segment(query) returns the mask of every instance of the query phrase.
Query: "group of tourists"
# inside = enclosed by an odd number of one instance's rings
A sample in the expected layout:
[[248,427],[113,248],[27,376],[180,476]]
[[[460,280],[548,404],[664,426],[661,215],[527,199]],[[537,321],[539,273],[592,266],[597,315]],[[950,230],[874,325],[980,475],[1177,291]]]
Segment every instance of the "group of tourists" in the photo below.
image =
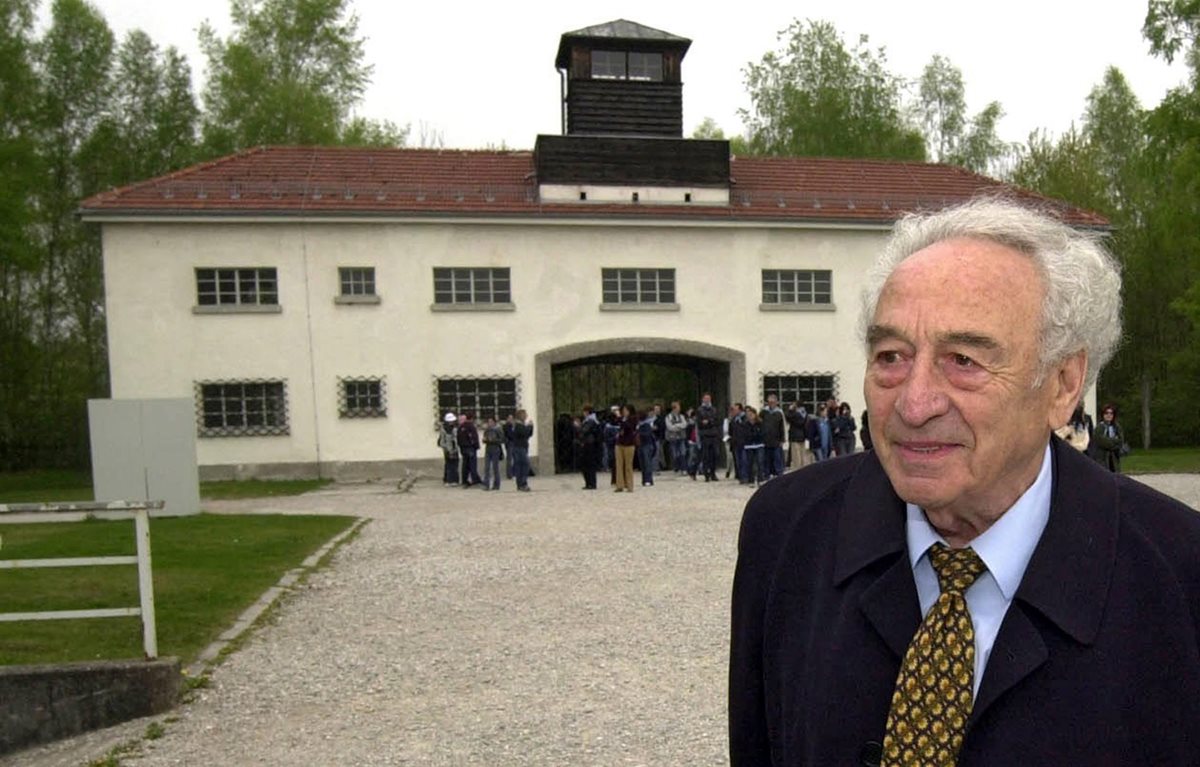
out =
[[[481,485],[483,490],[499,490],[501,481],[500,463],[504,462],[504,476],[510,480],[515,480],[517,491],[529,491],[528,478],[531,473],[529,458],[529,441],[533,433],[533,425],[524,410],[518,410],[500,423],[494,416],[488,416],[481,429],[470,412],[459,415],[449,411],[444,415],[437,443],[442,450],[444,461],[444,485],[448,487],[458,486],[469,488]],[[478,470],[478,452],[482,443],[484,450],[484,474],[481,480]]]
[[[557,460],[582,472],[585,490],[597,490],[597,474],[607,471],[614,492],[633,492],[636,470],[644,488],[655,485],[655,475],[663,470],[711,482],[719,481],[718,468],[725,467],[724,478],[756,486],[789,470],[853,452],[872,448],[867,411],[861,413],[861,428],[848,403],[830,399],[811,411],[798,401],[783,408],[773,393],[761,408],[735,403],[720,417],[708,392],[697,407],[685,410],[676,400],[665,413],[661,405],[640,409],[629,404],[612,406],[606,413],[586,404],[578,418],[561,418],[556,448],[563,451]],[[534,427],[523,409],[501,421],[490,415],[479,425],[471,413],[445,413],[437,443],[444,453],[444,485],[499,491],[502,477],[515,481],[518,491],[529,491],[529,443]],[[1058,435],[1112,471],[1120,472],[1120,459],[1129,449],[1116,418],[1116,406],[1104,405],[1099,428],[1080,406]],[[485,453],[482,479],[477,466],[480,447]]]
[[[741,484],[756,486],[788,470],[856,451],[858,426],[849,404],[831,399],[812,413],[798,401],[782,409],[775,394],[769,395],[762,410],[735,402],[723,416],[718,413],[709,393],[703,394],[699,406],[685,410],[679,401],[672,402],[667,413],[660,404],[639,410],[632,405],[613,405],[606,413],[586,404],[578,418],[559,419],[565,427],[558,440],[559,448],[566,447],[565,456],[558,456],[560,464],[576,468],[583,474],[585,491],[597,489],[596,475],[607,470],[614,492],[633,492],[635,469],[640,470],[642,487],[654,486],[656,472],[669,471],[709,482],[719,481],[718,468],[724,466],[727,480],[731,475]],[[863,448],[871,448],[863,412]]]
[[1082,405],[1077,406],[1069,422],[1056,431],[1057,435],[1073,447],[1089,456],[1112,472],[1120,473],[1120,460],[1131,451],[1117,420],[1117,410],[1115,405],[1107,404],[1101,407],[1101,422],[1097,427],[1092,417],[1084,411]]

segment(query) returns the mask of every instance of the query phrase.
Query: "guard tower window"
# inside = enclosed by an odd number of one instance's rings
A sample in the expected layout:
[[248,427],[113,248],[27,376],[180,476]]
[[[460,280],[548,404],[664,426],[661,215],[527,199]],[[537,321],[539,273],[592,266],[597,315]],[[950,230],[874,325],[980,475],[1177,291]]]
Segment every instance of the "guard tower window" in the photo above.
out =
[[661,53],[628,52],[628,79],[633,80],[656,81],[663,81],[663,58]]
[[592,50],[591,55],[591,74],[593,79],[622,79],[648,81],[663,81],[663,57],[661,53],[647,52],[600,50]]

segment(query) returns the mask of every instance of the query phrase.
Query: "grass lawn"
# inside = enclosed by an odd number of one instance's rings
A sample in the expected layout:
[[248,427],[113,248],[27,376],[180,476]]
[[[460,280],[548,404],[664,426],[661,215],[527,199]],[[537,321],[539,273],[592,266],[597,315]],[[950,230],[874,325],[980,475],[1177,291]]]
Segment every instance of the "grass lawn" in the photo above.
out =
[[[355,518],[340,516],[239,516],[202,514],[188,517],[153,519],[150,525],[159,654],[180,656],[186,664],[231,624],[237,616],[278,579],[331,538],[351,525]],[[46,663],[79,660],[133,658],[143,656],[139,617],[59,621],[0,623],[0,664]],[[136,569],[133,565],[80,568],[0,570],[0,612],[135,606],[138,602]],[[0,559],[134,554],[133,521],[89,521],[74,523],[0,524]]]
[[1121,460],[1122,473],[1132,474],[1145,473],[1200,473],[1200,447],[1172,448],[1158,448],[1145,451],[1135,447],[1131,454]]
[[[0,503],[71,502],[93,501],[91,477],[87,473],[62,470],[39,470],[0,474]],[[320,488],[331,483],[328,479],[309,480],[280,480],[276,481],[254,480],[203,482],[200,486],[200,498],[221,500],[296,495]]]

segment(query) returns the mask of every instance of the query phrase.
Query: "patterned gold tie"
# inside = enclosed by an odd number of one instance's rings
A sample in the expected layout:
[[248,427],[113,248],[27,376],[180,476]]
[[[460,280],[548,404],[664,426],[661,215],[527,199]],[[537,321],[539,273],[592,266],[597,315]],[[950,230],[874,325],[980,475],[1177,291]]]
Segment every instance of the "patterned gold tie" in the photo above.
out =
[[939,580],[941,593],[915,634],[902,662],[888,716],[883,747],[882,767],[945,766],[955,764],[963,739],[966,721],[972,710],[975,655],[974,631],[964,592],[987,567],[971,548],[951,549],[939,543],[929,549],[930,560]]

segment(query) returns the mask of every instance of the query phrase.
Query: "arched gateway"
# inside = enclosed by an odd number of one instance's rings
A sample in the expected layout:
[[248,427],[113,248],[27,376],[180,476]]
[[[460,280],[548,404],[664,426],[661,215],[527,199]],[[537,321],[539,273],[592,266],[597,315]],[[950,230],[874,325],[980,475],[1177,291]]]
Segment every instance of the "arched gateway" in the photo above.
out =
[[636,337],[606,339],[570,344],[543,351],[535,356],[536,430],[539,469],[544,472],[571,468],[555,465],[555,421],[562,412],[577,415],[583,404],[590,401],[599,409],[626,401],[642,407],[679,398],[689,406],[697,405],[701,392],[710,390],[720,413],[732,402],[746,400],[746,364],[744,351],[692,340],[670,338]]

